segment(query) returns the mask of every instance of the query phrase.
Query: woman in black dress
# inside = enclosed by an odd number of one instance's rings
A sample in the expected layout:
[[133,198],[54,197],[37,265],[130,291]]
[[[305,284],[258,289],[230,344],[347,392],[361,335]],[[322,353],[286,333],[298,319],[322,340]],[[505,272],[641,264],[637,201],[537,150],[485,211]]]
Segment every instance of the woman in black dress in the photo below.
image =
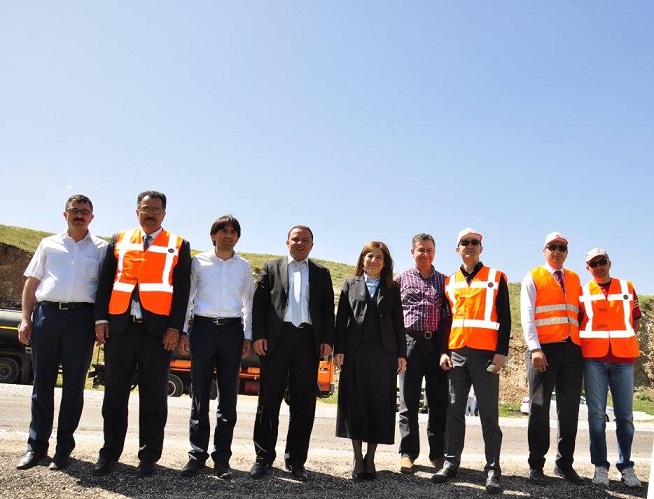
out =
[[[353,480],[370,479],[376,478],[374,459],[377,444],[394,444],[397,385],[397,374],[406,370],[406,346],[401,299],[399,288],[393,280],[393,262],[388,248],[384,243],[372,241],[366,244],[360,254],[356,268],[355,277],[346,279],[341,292],[337,312],[334,364],[341,368],[338,393],[336,436],[352,439],[354,454],[354,465],[352,474]],[[362,444],[367,441],[367,454],[363,457]]]

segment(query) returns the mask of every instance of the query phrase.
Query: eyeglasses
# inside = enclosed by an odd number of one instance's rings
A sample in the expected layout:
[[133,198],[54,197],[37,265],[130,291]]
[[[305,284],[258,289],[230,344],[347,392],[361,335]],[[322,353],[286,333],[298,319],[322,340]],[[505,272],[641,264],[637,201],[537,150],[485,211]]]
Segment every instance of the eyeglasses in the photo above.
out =
[[478,246],[482,243],[480,242],[482,241],[474,239],[468,240],[470,239],[464,239],[459,242],[459,245],[467,247],[470,243],[471,244],[474,246]]
[[65,210],[68,214],[75,215],[80,214],[84,216],[86,216],[92,214],[91,210],[85,209],[73,208],[69,208]]
[[549,244],[551,245],[547,245],[546,247],[548,250],[553,252],[557,250],[557,248],[560,252],[564,252],[568,251],[568,246],[563,244],[559,245],[553,244]]
[[603,266],[607,265],[608,261],[607,259],[603,258],[601,259],[596,261],[592,261],[587,264],[592,268],[594,268],[598,266]]
[[162,208],[158,207],[153,207],[143,206],[138,208],[138,211],[143,214],[147,214],[151,213],[155,215],[158,215],[162,213]]

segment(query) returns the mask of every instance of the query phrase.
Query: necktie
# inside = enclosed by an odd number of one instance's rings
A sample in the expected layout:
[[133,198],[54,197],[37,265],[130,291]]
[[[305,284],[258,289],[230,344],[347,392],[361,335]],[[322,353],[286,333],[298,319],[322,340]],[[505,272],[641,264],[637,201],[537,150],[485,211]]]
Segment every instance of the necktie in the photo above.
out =
[[144,237],[144,250],[147,250],[150,245],[152,241],[152,236],[151,236],[147,234]]
[[292,323],[298,328],[302,322],[302,306],[301,302],[302,288],[302,265],[298,263],[293,265],[294,272],[293,273],[293,292],[292,315]]
[[564,292],[565,292],[564,282],[563,277],[562,271],[558,270],[557,269],[554,273],[556,279],[560,285]]

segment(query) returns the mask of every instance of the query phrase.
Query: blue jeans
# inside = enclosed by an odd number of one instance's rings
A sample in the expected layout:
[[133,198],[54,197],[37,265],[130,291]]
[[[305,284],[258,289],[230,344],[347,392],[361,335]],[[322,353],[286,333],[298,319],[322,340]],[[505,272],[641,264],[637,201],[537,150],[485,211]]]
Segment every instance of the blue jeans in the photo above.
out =
[[606,419],[605,414],[607,403],[607,392],[610,387],[613,400],[616,423],[616,431],[618,447],[618,460],[615,466],[621,471],[634,465],[631,459],[631,450],[634,433],[633,414],[634,364],[619,363],[613,364],[590,359],[584,359],[584,378],[589,427],[591,462],[595,465],[604,467],[608,469],[610,465],[607,459],[606,430]]

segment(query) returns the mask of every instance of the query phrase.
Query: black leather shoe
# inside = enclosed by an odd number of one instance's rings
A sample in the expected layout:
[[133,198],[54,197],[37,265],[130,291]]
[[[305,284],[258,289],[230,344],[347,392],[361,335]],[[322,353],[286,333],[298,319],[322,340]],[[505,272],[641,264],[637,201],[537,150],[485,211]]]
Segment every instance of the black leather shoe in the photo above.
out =
[[272,467],[270,464],[262,462],[256,461],[250,471],[250,477],[256,479],[264,477]]
[[116,462],[108,458],[100,457],[92,469],[91,473],[96,476],[107,475],[111,470]]
[[531,469],[529,475],[529,480],[533,483],[540,486],[547,486],[548,484],[547,478],[544,474],[542,469],[537,468],[535,469]]
[[45,453],[39,453],[32,451],[26,451],[21,457],[18,461],[16,467],[18,469],[23,470],[31,468],[36,465],[45,457]]
[[554,469],[554,473],[557,477],[563,478],[573,484],[578,485],[583,485],[585,482],[583,478],[577,474],[577,473],[572,467],[566,468],[560,468],[556,465]]
[[49,466],[49,470],[61,470],[65,468],[69,465],[71,460],[69,455],[55,454]]
[[143,459],[139,463],[136,472],[139,477],[145,477],[153,474],[156,470],[156,465],[155,461]]
[[499,493],[501,489],[500,486],[500,476],[498,472],[493,470],[490,470],[487,475],[485,487],[486,492],[491,494],[495,494]]
[[228,463],[222,462],[214,462],[214,468],[218,477],[224,480],[229,480],[233,478],[233,473]]
[[198,459],[189,459],[186,465],[182,468],[181,472],[182,476],[190,477],[191,476],[195,476],[205,465],[205,463],[197,460]]
[[458,469],[451,465],[446,463],[438,472],[431,476],[431,480],[436,483],[445,483],[448,479],[457,477]]
[[308,480],[308,473],[303,465],[294,465],[286,462],[286,469],[290,471],[292,476],[299,481],[304,482]]

